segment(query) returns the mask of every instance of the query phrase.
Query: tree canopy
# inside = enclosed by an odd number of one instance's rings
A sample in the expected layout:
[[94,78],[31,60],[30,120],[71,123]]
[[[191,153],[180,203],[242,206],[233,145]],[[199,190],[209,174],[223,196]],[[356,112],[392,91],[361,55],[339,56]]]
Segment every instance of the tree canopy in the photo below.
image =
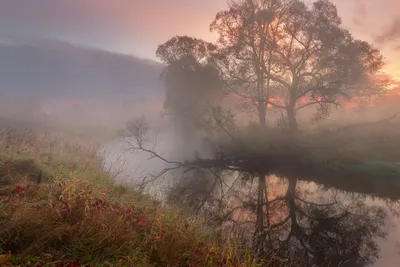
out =
[[290,129],[297,130],[296,111],[313,104],[319,104],[321,110],[326,110],[329,104],[339,104],[347,99],[376,92],[380,90],[379,84],[373,84],[376,80],[370,79],[383,67],[383,58],[379,51],[365,41],[357,40],[345,29],[341,25],[341,21],[334,4],[327,0],[318,0],[308,7],[304,2],[297,0],[235,0],[230,2],[230,9],[219,12],[209,28],[219,34],[218,45],[219,53],[218,62],[227,86],[235,93],[250,100],[256,105],[260,118],[261,125],[265,124],[266,106],[270,105],[286,112]]
[[211,61],[211,56],[216,46],[202,40],[185,36],[176,36],[166,42],[158,47],[156,54],[163,62],[167,64],[162,74],[162,80],[165,82],[166,92],[164,107],[178,113],[188,113],[192,116],[198,116],[205,107],[218,93],[220,86],[219,73]]

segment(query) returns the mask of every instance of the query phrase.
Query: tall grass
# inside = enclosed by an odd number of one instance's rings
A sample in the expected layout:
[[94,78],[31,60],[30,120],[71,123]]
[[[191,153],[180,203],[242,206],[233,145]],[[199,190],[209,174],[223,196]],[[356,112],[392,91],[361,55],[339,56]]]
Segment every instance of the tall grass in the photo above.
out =
[[67,137],[60,134],[7,130],[0,131],[0,265],[31,266],[256,266],[250,253],[231,242],[226,243],[222,237],[198,223],[189,223],[183,211],[164,207],[150,198],[139,193],[135,189],[115,183],[110,173],[104,171],[102,161],[98,156],[96,146],[89,141]]

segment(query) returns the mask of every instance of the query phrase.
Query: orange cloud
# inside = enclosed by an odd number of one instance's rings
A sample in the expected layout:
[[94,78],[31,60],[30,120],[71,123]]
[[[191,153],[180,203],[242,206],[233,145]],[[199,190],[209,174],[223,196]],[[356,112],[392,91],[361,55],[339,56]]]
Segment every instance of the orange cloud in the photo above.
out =
[[400,86],[399,86],[397,87],[396,87],[392,89],[387,91],[387,95],[400,95]]

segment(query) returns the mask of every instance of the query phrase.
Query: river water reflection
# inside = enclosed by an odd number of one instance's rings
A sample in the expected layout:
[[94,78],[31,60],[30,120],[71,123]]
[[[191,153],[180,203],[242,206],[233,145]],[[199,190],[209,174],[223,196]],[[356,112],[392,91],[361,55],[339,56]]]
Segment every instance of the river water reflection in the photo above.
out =
[[[267,230],[265,236],[265,249],[281,256],[304,261],[317,266],[323,266],[327,261],[331,262],[331,266],[399,266],[400,238],[399,218],[397,213],[400,207],[398,203],[392,200],[387,200],[353,192],[348,192],[312,182],[300,181],[296,179],[284,179],[271,176],[268,180],[267,193],[269,201],[266,222]],[[120,181],[132,183],[140,183],[144,178],[151,179],[150,173],[156,173],[166,167],[165,163],[158,160],[148,161],[148,155],[126,153],[125,145],[117,141],[106,145],[106,167],[122,166],[122,170],[119,176]],[[173,176],[164,180],[149,184],[149,192],[155,196],[162,197],[162,193],[173,181]],[[242,210],[232,215],[230,219],[254,222],[254,214],[248,206]],[[250,183],[244,186],[242,182],[240,188],[245,189],[240,201],[249,203],[256,198],[256,193],[251,192]],[[227,200],[236,203],[238,198],[237,191]],[[124,165],[115,164],[118,160],[126,161]],[[228,205],[223,212],[227,211],[235,205]],[[168,150],[168,145],[161,149]],[[246,226],[251,230],[251,223]],[[235,181],[235,177],[230,180]]]

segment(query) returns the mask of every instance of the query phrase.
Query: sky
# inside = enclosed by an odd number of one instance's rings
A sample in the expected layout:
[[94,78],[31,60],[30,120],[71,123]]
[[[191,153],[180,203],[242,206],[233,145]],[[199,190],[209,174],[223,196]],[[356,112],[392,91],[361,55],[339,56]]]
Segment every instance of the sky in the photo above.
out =
[[[215,40],[215,35],[209,32],[209,26],[218,11],[226,8],[226,0],[0,0],[0,42],[12,38],[33,38],[40,37],[56,39],[100,48],[116,52],[133,55],[144,58],[155,59],[155,51],[158,45],[176,35],[190,35],[211,41]],[[344,26],[350,30],[356,38],[363,39],[372,43],[383,52],[387,63],[384,71],[395,79],[400,81],[400,0],[331,0],[336,4]]]

